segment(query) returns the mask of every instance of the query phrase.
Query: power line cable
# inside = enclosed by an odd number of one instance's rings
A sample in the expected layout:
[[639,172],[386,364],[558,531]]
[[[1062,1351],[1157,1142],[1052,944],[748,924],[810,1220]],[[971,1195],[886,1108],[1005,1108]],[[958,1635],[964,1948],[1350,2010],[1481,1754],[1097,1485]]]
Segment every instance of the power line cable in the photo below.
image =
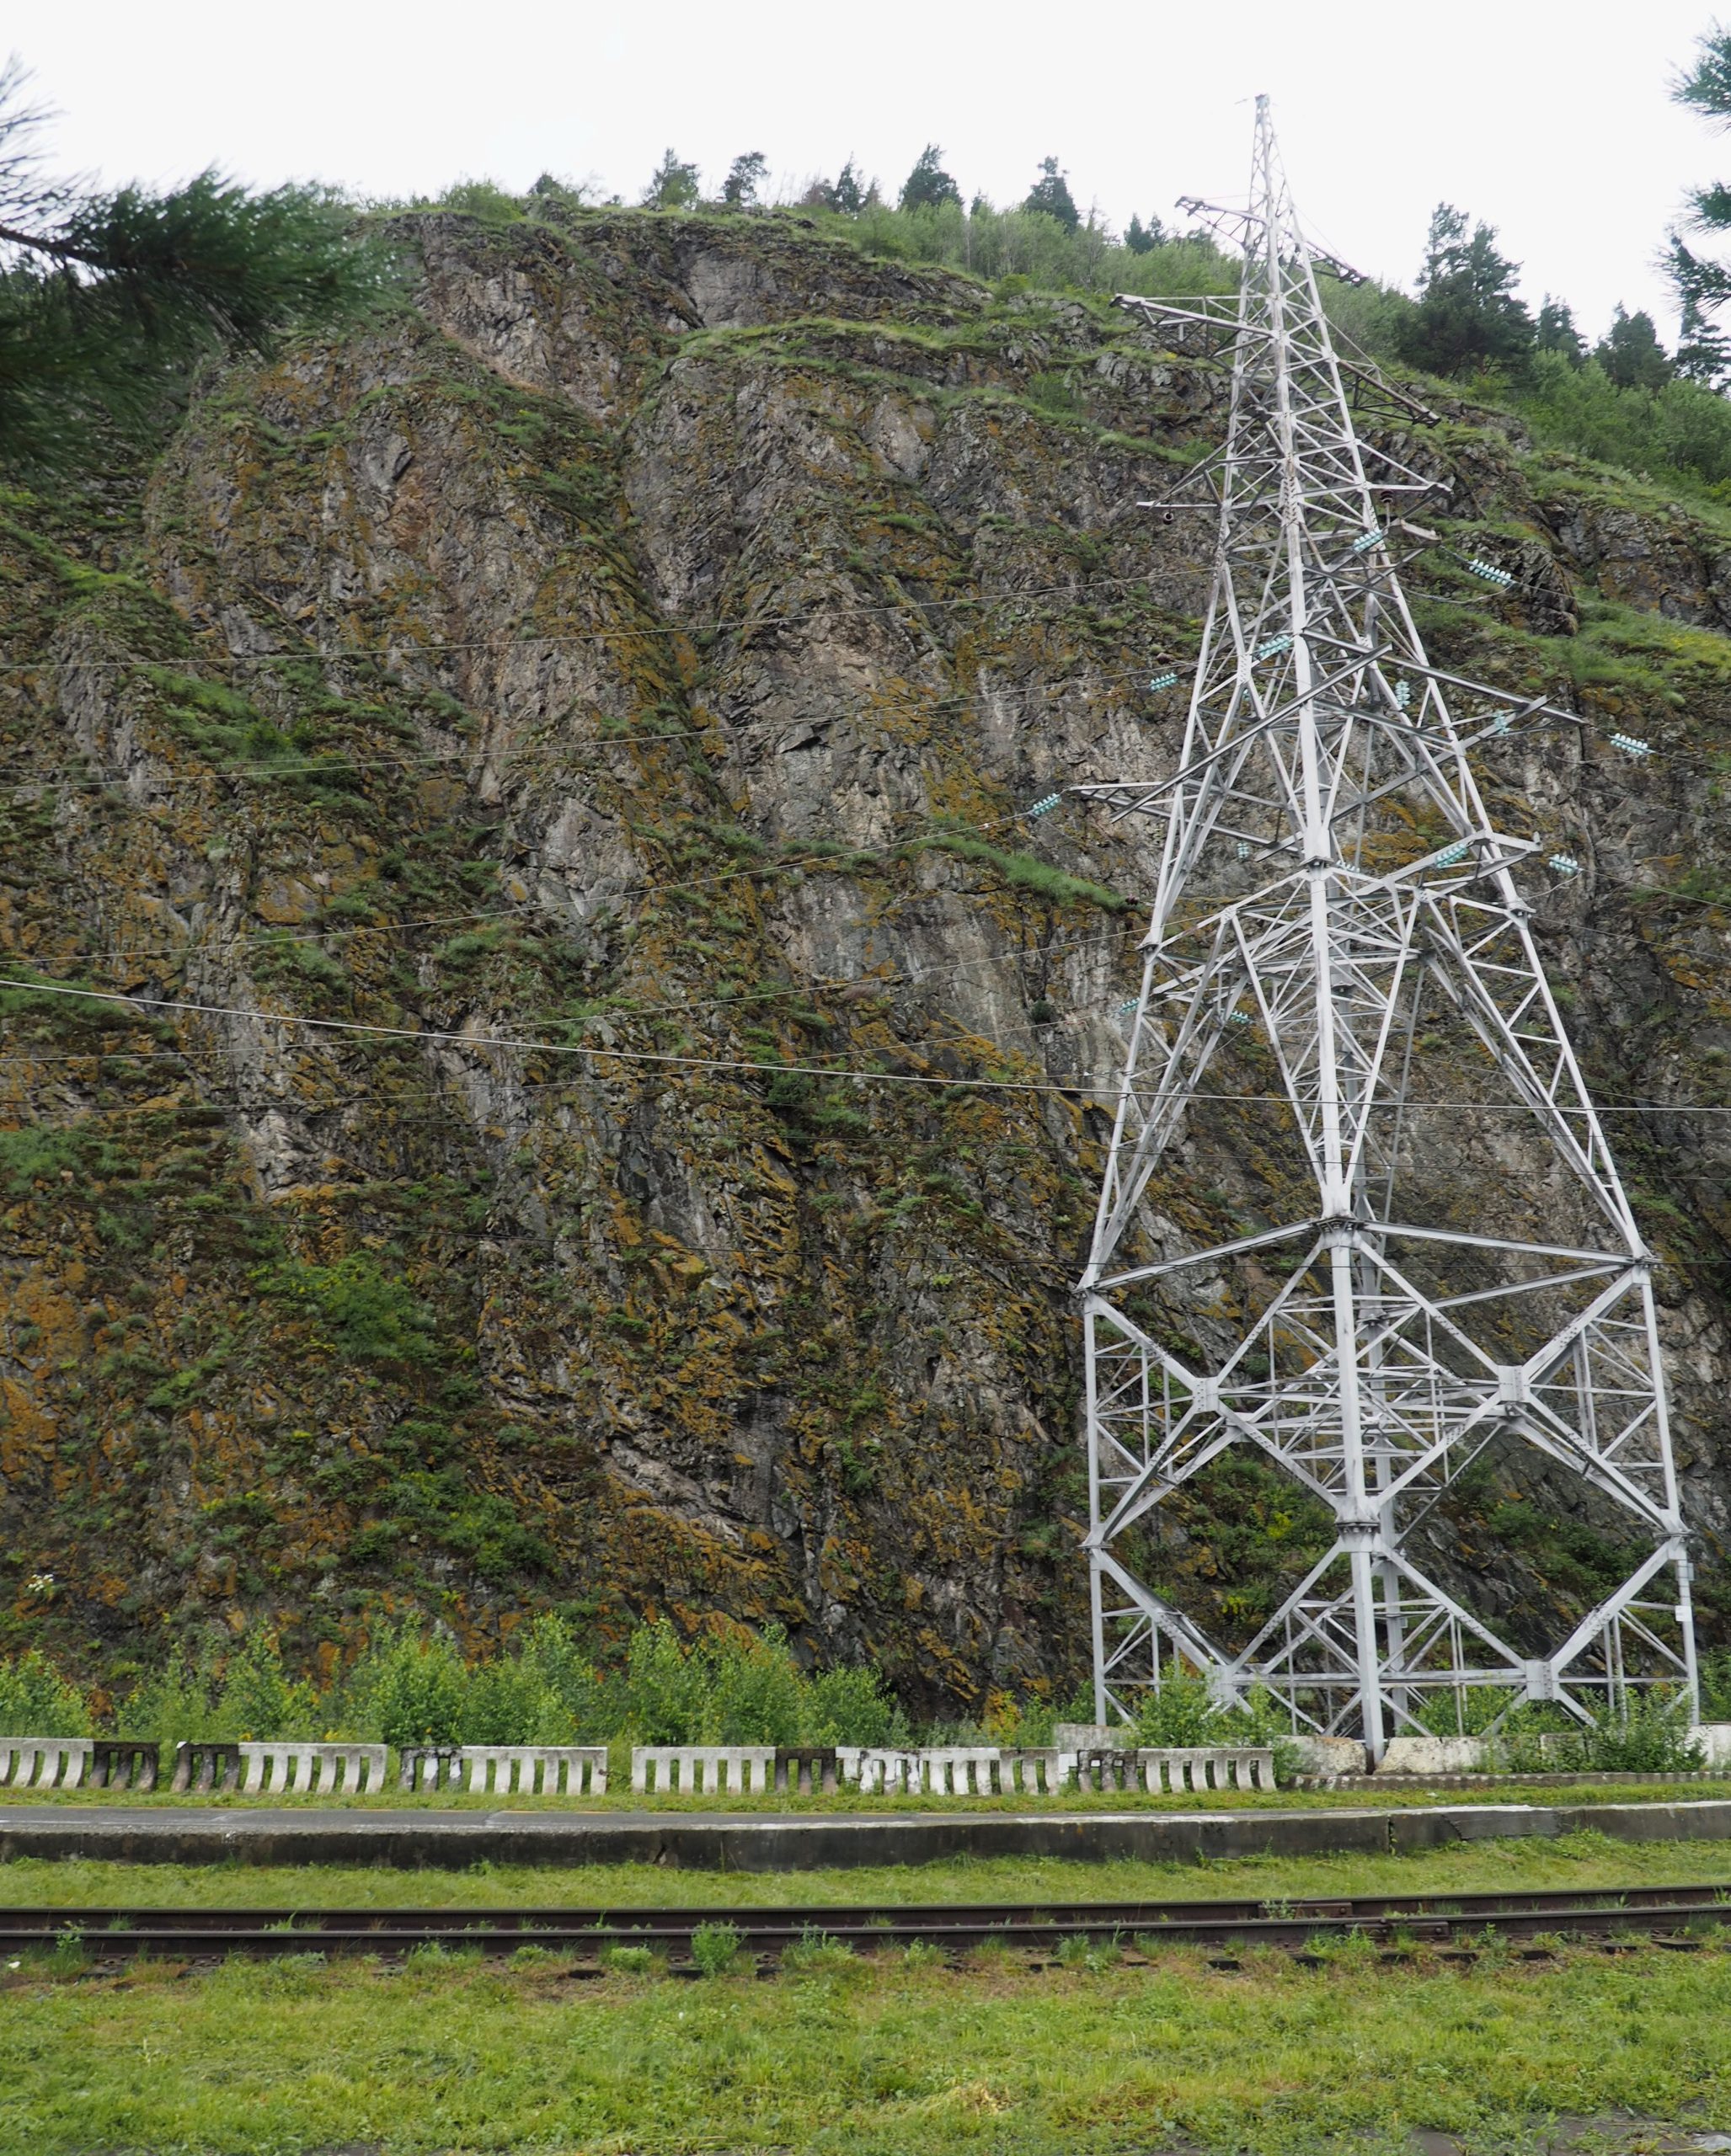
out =
[[[764,1078],[792,1074],[866,1083],[1066,1096],[1103,1091],[1082,1080],[1068,1085],[1010,1080],[898,1073],[832,1064],[773,1062],[684,1055],[670,1052],[563,1043],[516,1035],[481,1035],[449,1028],[392,1027],[377,1023],[171,999],[150,999],[142,1009],[133,997],[69,985],[0,978],[0,989],[12,988],[126,1007],[135,1017],[147,1018],[155,1011],[178,1011],[194,1015],[234,1017],[334,1033],[431,1043],[476,1052],[498,1050],[575,1059],[737,1071]],[[1594,1112],[1648,1116],[1731,1114],[1731,1104],[1595,1103]],[[1438,1112],[1536,1113],[1531,1104],[1520,1101],[1424,1100],[1406,1102],[1404,1108]],[[1294,1104],[1286,1093],[1194,1091],[1186,1097],[1221,1104],[1276,1106],[1290,1111]],[[978,1036],[932,1043],[938,1048],[970,1046]],[[1374,1112],[1393,1112],[1402,1103],[1377,1102]],[[1012,1056],[1022,1052],[986,1041],[982,1044]],[[106,1060],[108,1051],[91,1050],[91,1060]],[[558,1082],[523,1080],[523,1085]],[[374,1096],[388,1102],[393,1094]]]

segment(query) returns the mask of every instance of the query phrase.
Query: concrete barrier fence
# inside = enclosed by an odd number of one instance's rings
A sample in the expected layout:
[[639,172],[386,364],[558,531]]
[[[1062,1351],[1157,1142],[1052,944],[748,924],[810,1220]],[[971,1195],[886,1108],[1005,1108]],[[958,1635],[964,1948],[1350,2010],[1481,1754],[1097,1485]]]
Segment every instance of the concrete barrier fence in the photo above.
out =
[[836,1754],[843,1780],[866,1793],[923,1793],[937,1795],[989,1795],[1006,1785],[1002,1780],[1004,1760],[1038,1758],[1057,1764],[1069,1756],[1055,1753],[1006,1753],[995,1747],[936,1747],[913,1748],[838,1747]]
[[764,1793],[772,1785],[776,1760],[775,1747],[723,1746],[634,1747],[632,1755],[632,1787],[634,1793],[678,1791],[684,1794]]
[[999,1794],[1056,1794],[1067,1788],[1076,1774],[1076,1753],[1055,1748],[1002,1748],[997,1754],[996,1785]]
[[909,1749],[879,1747],[837,1747],[837,1759],[842,1781],[869,1794],[916,1792],[923,1787],[923,1769],[920,1753]]
[[468,1791],[479,1792],[580,1796],[606,1793],[609,1756],[606,1747],[464,1746],[456,1753],[454,1779],[466,1771]]
[[452,1745],[426,1745],[399,1747],[397,1788],[403,1792],[460,1787],[462,1776],[461,1748]]
[[88,1738],[0,1737],[0,1787],[75,1789],[83,1784],[91,1760],[94,1743]]
[[133,1790],[145,1794],[155,1790],[160,1769],[159,1748],[157,1743],[137,1740],[100,1739],[93,1741],[88,1786],[114,1790]]
[[994,1793],[1001,1756],[996,1747],[945,1747],[922,1748],[917,1756],[921,1763],[924,1789],[927,1794],[943,1796],[989,1795]]
[[1140,1748],[1136,1754],[1144,1788],[1149,1791],[1216,1790],[1231,1788],[1273,1790],[1275,1786],[1272,1748],[1245,1747],[1238,1748]]
[[1140,1777],[1137,1750],[1115,1748],[1084,1748],[1076,1753],[1076,1781],[1079,1788],[1103,1791],[1122,1791],[1135,1790]]
[[835,1793],[838,1785],[839,1769],[837,1750],[833,1747],[777,1747],[775,1754],[774,1787],[777,1791],[795,1794]]
[[232,1794],[238,1787],[241,1764],[239,1743],[220,1741],[191,1740],[177,1742],[170,1787],[173,1793],[221,1791]]
[[243,1788],[247,1794],[291,1792],[319,1796],[371,1794],[384,1788],[387,1764],[387,1747],[382,1744],[351,1742],[261,1741],[240,1742],[238,1748],[245,1770]]

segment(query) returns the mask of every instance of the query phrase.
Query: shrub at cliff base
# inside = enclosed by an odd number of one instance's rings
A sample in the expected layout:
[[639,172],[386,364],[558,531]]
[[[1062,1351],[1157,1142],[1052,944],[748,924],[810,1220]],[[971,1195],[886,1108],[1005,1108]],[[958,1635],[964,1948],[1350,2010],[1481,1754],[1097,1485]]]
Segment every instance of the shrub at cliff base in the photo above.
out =
[[[880,1743],[910,1741],[909,1725],[871,1668],[842,1668],[809,1674],[797,1663],[783,1633],[773,1627],[760,1636],[737,1631],[686,1644],[665,1620],[634,1633],[622,1665],[601,1665],[584,1652],[567,1623],[551,1614],[536,1620],[511,1653],[468,1662],[448,1635],[407,1623],[380,1632],[350,1670],[323,1692],[285,1668],[275,1636],[262,1627],[227,1648],[211,1646],[195,1661],[179,1648],[115,1711],[116,1732],[172,1746],[183,1739],[357,1738],[393,1744],[633,1742],[785,1744]],[[96,1726],[89,1700],[35,1652],[13,1662],[0,1661],[0,1734],[86,1735]]]

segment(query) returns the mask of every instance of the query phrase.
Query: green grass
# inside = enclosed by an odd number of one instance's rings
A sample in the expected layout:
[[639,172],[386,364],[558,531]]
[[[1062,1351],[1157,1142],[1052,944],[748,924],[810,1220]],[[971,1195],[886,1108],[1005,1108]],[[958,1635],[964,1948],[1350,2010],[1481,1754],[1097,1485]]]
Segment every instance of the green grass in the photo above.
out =
[[1222,1898],[1495,1892],[1731,1881],[1731,1844],[1708,1841],[1623,1844],[1590,1831],[1552,1840],[1503,1838],[1408,1854],[1344,1854],[1157,1863],[1128,1861],[1085,1863],[1058,1859],[950,1859],[926,1865],[751,1874],[676,1870],[648,1864],[548,1868],[479,1864],[460,1870],[406,1870],[368,1866],[185,1865],[19,1858],[0,1865],[0,1903],[15,1907],[320,1907],[441,1908],[689,1906],[725,1908],[894,1903]]
[[1194,1954],[1032,1972],[1002,1954],[952,1969],[926,1958],[810,1956],[808,1968],[763,1983],[744,1973],[680,1983],[631,1969],[576,1985],[557,1959],[489,1965],[462,1956],[417,1956],[401,1967],[233,1962],[183,1976],[167,1967],[99,1977],[24,1967],[11,1977],[0,2014],[0,2086],[7,2090],[7,2147],[53,2156],[149,2149],[156,2156],[272,2156],[358,2146],[402,2156],[495,2149],[655,2156],[695,2151],[1066,2156],[1187,2148],[1286,2156],[1327,2149],[1393,2152],[1416,2127],[1445,2128],[1483,2152],[1520,2149],[1556,2113],[1635,2112],[1712,2129],[1731,2124],[1731,2070],[1722,2035],[1731,2008],[1731,1953],[1640,1951],[1611,1960],[1583,1950],[1539,1967],[1499,1956],[1467,1968],[1342,1954],[1315,1971],[1259,1955],[1237,1972],[1211,1970]]

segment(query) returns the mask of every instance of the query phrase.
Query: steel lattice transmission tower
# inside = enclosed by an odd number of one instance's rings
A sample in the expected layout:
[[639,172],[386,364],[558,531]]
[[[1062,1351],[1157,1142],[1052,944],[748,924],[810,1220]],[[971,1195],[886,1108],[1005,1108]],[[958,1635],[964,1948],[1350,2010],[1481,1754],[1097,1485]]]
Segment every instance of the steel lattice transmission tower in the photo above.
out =
[[[1696,1711],[1690,1587],[1646,1251],[1539,963],[1515,868],[1536,846],[1494,827],[1466,752],[1547,707],[1442,674],[1429,662],[1397,576],[1402,547],[1435,537],[1406,520],[1434,483],[1356,434],[1351,400],[1371,378],[1336,357],[1317,274],[1352,275],[1308,247],[1296,220],[1264,99],[1258,100],[1249,209],[1213,213],[1245,251],[1237,302],[1123,302],[1232,358],[1230,430],[1191,500],[1219,507],[1214,571],[1178,769],[1168,780],[1077,787],[1113,816],[1164,819],[1165,847],[1089,1261],[1084,1277],[1096,1705],[1103,1719],[1184,1660],[1229,1701],[1265,1684],[1300,1729],[1360,1737],[1376,1755],[1444,1691],[1496,1684],[1588,1716],[1622,1710],[1630,1687],[1670,1682]],[[1544,1467],[1553,1490],[1577,1476],[1616,1512],[1627,1575],[1544,1655],[1519,1650],[1429,1572],[1451,1572],[1449,1487],[1480,1456]],[[1161,1572],[1156,1508],[1231,1447],[1251,1447],[1333,1513],[1333,1544],[1237,1652],[1218,1646],[1144,1575]],[[1198,1248],[1161,1209],[1160,1179],[1189,1103],[1212,1082],[1233,1097],[1257,1214],[1230,1239]]]

